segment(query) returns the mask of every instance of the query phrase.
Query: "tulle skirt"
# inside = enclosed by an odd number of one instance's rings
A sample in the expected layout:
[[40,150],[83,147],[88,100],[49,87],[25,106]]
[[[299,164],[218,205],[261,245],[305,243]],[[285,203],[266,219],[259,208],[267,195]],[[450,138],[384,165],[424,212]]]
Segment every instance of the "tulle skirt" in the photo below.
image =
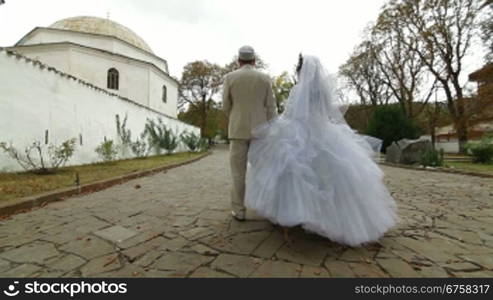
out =
[[374,160],[375,154],[365,137],[354,133],[346,124],[335,124],[328,121],[318,122],[306,122],[284,119],[280,117],[270,124],[264,124],[255,130],[248,157],[247,180],[245,205],[272,222],[286,227],[301,226],[305,229],[345,245],[356,246],[377,240],[397,222],[396,205],[383,182],[383,173]]

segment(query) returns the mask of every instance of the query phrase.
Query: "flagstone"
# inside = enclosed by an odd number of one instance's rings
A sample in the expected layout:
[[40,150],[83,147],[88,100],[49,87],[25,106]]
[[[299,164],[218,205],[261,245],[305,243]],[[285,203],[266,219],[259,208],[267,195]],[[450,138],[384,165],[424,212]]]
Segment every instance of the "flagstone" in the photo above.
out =
[[392,277],[403,278],[403,277],[407,278],[412,277],[419,277],[419,274],[407,263],[400,259],[388,258],[390,259],[377,259],[377,263]]
[[275,231],[273,233],[256,248],[252,254],[255,256],[258,256],[264,258],[271,258],[280,248],[285,242],[284,237],[279,232]]
[[62,246],[59,249],[65,252],[72,253],[82,257],[88,260],[104,255],[112,253],[117,251],[113,245],[108,242],[93,236],[83,236]]
[[129,230],[123,227],[119,226],[111,226],[113,227],[106,228],[102,230],[95,232],[94,235],[114,243],[120,243],[133,237],[138,234],[137,233],[137,232]]
[[227,150],[220,145],[214,149],[214,153],[199,162],[121,184],[102,191],[78,196],[47,205],[41,208],[0,220],[0,276],[23,277],[157,277],[164,278],[187,277],[211,278],[220,277],[363,277],[493,277],[493,205],[491,201],[493,180],[486,178],[412,170],[381,166],[386,176],[384,180],[397,203],[400,222],[375,243],[354,248],[338,244],[318,235],[308,233],[299,226],[291,229],[292,244],[286,243],[280,229],[248,209],[246,222],[238,222],[231,217],[229,200],[231,183]]
[[200,267],[191,274],[190,278],[234,278],[234,276],[229,275],[225,273],[219,272],[206,267]]
[[213,257],[196,254],[188,253],[173,252],[169,253],[166,253],[154,262],[150,267],[160,270],[167,271],[174,271],[185,276],[190,272],[196,269],[201,266],[206,264],[214,259]]
[[488,269],[493,270],[493,251],[489,253],[491,254],[489,255],[483,254],[479,254],[465,255],[459,256],[465,260],[469,261],[482,266]]
[[0,253],[0,257],[16,263],[35,263],[42,264],[48,259],[59,255],[60,254],[53,244],[49,243],[37,242],[29,244]]
[[325,262],[325,266],[329,273],[331,277],[338,278],[352,278],[356,277],[355,273],[353,271],[350,267],[348,263],[340,261],[336,261],[330,260],[332,261]]
[[41,267],[36,265],[30,264],[23,264],[4,272],[0,275],[0,277],[5,278],[22,278],[31,277],[31,275],[41,270]]
[[221,254],[212,262],[211,267],[216,270],[221,270],[233,275],[243,278],[247,277],[257,269],[261,265],[263,261],[261,259],[257,259],[246,256],[235,255],[227,254]]
[[329,278],[331,277],[329,273],[325,268],[319,267],[307,266],[303,266],[302,271],[300,275],[301,278]]
[[296,241],[292,245],[286,244],[279,249],[276,253],[277,258],[291,262],[306,265],[321,266],[330,249],[326,245],[310,241]]
[[112,254],[94,259],[90,261],[85,265],[81,269],[82,276],[85,277],[96,275],[100,276],[101,273],[105,273],[110,271],[114,271],[122,267],[119,258],[117,254]]
[[56,260],[49,264],[47,265],[52,269],[67,272],[73,270],[74,270],[83,265],[87,262],[87,261],[78,256],[70,254]]

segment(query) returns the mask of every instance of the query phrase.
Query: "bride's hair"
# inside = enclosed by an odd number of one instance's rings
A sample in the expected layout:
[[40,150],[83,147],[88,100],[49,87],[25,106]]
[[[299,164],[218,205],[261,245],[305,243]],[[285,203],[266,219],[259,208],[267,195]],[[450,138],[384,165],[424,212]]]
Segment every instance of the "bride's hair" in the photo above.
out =
[[303,62],[303,57],[301,53],[299,55],[298,63],[296,67],[296,73],[299,74],[302,68]]

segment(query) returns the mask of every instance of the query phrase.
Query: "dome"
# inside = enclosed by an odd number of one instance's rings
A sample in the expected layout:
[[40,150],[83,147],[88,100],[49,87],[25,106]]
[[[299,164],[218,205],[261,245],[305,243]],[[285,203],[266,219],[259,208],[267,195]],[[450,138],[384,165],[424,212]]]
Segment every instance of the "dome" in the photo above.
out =
[[67,18],[56,22],[50,26],[50,28],[75,31],[103,35],[116,37],[135,46],[148,52],[153,53],[151,49],[147,43],[135,33],[131,30],[124,26],[108,19],[86,16],[81,16],[77,17]]

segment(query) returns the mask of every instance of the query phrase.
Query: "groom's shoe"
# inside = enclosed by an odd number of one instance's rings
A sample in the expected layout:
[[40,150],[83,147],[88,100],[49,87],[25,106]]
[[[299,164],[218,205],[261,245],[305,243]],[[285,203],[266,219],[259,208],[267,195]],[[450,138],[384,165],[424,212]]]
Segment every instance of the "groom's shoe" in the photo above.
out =
[[245,213],[238,213],[234,211],[231,211],[231,213],[234,219],[236,219],[236,220],[241,222],[245,221]]

